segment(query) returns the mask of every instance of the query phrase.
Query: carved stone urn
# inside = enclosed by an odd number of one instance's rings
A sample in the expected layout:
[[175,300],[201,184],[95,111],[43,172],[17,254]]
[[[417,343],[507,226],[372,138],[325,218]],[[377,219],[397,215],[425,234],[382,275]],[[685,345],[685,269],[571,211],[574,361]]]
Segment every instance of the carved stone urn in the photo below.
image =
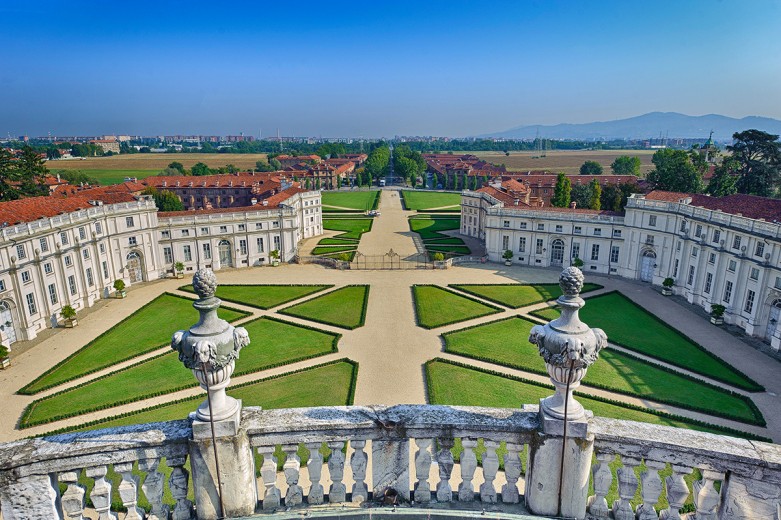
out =
[[179,354],[179,360],[192,371],[202,388],[208,392],[208,398],[197,408],[196,419],[203,422],[225,420],[237,415],[240,408],[240,402],[227,395],[225,389],[228,385],[241,349],[250,343],[247,331],[242,327],[234,327],[218,317],[217,311],[222,301],[214,296],[217,286],[216,276],[211,269],[201,269],[194,274],[192,286],[199,297],[192,305],[200,314],[200,320],[188,330],[180,330],[173,334],[171,345]]
[[579,386],[589,367],[597,360],[599,351],[607,345],[607,337],[603,330],[589,327],[579,319],[578,312],[586,304],[579,295],[583,286],[584,274],[576,267],[566,267],[561,274],[558,281],[563,293],[556,301],[561,310],[561,316],[548,324],[533,326],[528,340],[537,346],[540,354],[544,359],[549,376],[556,389],[556,394],[541,400],[541,411],[550,417],[566,421],[583,419],[585,415],[584,407],[573,398],[572,393]]

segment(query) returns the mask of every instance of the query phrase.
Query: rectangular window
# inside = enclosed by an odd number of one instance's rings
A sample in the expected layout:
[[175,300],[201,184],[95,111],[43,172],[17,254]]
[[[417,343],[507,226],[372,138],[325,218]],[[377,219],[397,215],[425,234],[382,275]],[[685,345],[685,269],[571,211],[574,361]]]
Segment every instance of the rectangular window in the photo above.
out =
[[189,229],[185,229],[181,230],[181,236],[184,237],[189,237]]
[[751,314],[753,310],[753,305],[755,296],[755,292],[751,290],[748,290],[747,293],[746,301],[744,307],[744,312]]
[[94,285],[94,281],[93,277],[92,268],[87,268],[86,271],[86,278],[89,286],[93,286]]
[[694,247],[696,248],[692,248],[691,255],[691,256],[696,258],[698,255],[698,248]]
[[256,240],[257,248],[257,252],[260,253],[264,253],[264,239],[262,238],[257,238]]
[[21,274],[21,279],[23,283],[29,283],[31,280],[30,272],[28,271],[23,271]]
[[714,253],[710,253],[709,256],[708,263],[711,264],[715,264],[716,256],[716,254]]
[[166,230],[161,232],[161,238],[164,239],[170,239],[170,231]]
[[173,262],[172,249],[171,247],[164,247],[163,250],[164,258],[164,262],[167,264],[172,264]]
[[738,235],[736,235],[733,240],[733,243],[732,248],[735,249],[739,249],[740,247],[741,241],[741,237]]
[[132,247],[137,245],[137,238],[134,236],[130,236],[132,237],[128,237],[128,244],[131,248]]
[[676,245],[676,251],[680,251],[681,249],[681,244],[682,244],[681,242],[677,242]]
[[509,249],[509,236],[505,235],[503,235],[502,238],[502,250],[505,251]]
[[210,243],[204,243],[202,246],[203,251],[204,259],[209,260],[211,259],[211,252]]
[[207,227],[202,227],[200,231],[202,235],[208,235],[209,233],[209,228]]
[[525,252],[526,246],[526,238],[524,237],[519,237],[519,241],[518,252],[523,253]]
[[538,224],[537,226],[537,230],[540,231],[544,231],[545,227],[544,224]]
[[712,242],[715,243],[719,243],[720,239],[720,235],[721,231],[719,230],[714,230]]
[[540,256],[543,252],[543,239],[537,239],[536,242],[536,248],[535,253]]
[[591,260],[594,261],[598,261],[599,257],[599,246],[598,244],[594,244],[592,245],[591,256]]
[[690,267],[687,280],[687,284],[690,285],[692,284],[694,280],[695,268],[692,264]]
[[701,237],[702,235],[702,225],[698,224],[697,224],[695,228],[695,237]]
[[774,287],[777,289],[781,289],[781,277],[776,277],[775,280]]
[[710,294],[712,283],[713,276],[711,272],[706,274],[706,279],[704,289],[704,293],[706,294]]
[[755,248],[755,256],[760,257],[762,257],[764,253],[765,243],[762,241],[758,241]]
[[44,270],[45,274],[50,274],[53,272],[53,268],[51,263],[49,262],[48,262],[44,264]]
[[109,278],[109,274],[106,261],[103,261],[101,265],[102,265],[102,270],[104,278],[104,279],[108,279]]
[[48,242],[46,238],[41,238],[40,241],[40,248],[41,252],[48,252],[49,250]]
[[72,295],[76,295],[77,293],[77,288],[75,278],[75,276],[71,275],[69,276],[68,277],[68,283],[71,296]]
[[37,313],[37,309],[34,296],[32,293],[30,293],[26,295],[26,299],[28,312],[29,315],[33,315]]
[[509,228],[510,226],[510,221],[506,220],[504,221],[503,222],[503,227],[505,228]]
[[48,286],[48,290],[50,301],[52,304],[56,304],[58,301],[55,284],[49,284]]
[[238,227],[238,231],[245,231],[246,229],[246,228],[245,224],[239,224]]
[[555,232],[559,233],[563,232],[563,226],[561,225],[556,225],[555,228]]
[[4,280],[0,280],[0,292],[4,292],[6,289],[5,282]]
[[726,303],[730,302],[732,292],[733,284],[731,281],[726,281],[725,286],[723,301]]
[[649,215],[649,220],[648,225],[651,227],[656,227],[657,223],[657,216],[655,215]]
[[680,225],[680,232],[685,232],[686,230],[686,222],[687,221],[683,220]]
[[105,244],[101,242],[99,245],[99,250],[101,254],[104,254],[105,252]]
[[612,263],[617,263],[619,259],[619,246],[612,246],[611,248],[610,261]]
[[734,260],[730,260],[728,264],[728,266],[727,270],[731,272],[734,272],[736,269],[736,261]]
[[239,242],[240,254],[243,255],[247,255],[248,253],[247,240],[243,239],[242,238]]
[[227,226],[220,226],[220,233],[227,233]]
[[573,233],[576,234],[581,234],[582,232],[582,227],[580,226],[574,226],[574,230]]
[[655,238],[654,235],[648,235],[647,234],[645,243],[649,245],[653,245],[654,243]]
[[277,221],[273,221],[272,223],[272,227],[275,228],[279,228],[279,222]]
[[17,259],[21,260],[26,258],[26,254],[25,250],[24,245],[21,244],[16,246]]
[[85,260],[90,258],[89,250],[88,249],[83,249],[82,251],[82,255]]
[[759,274],[759,269],[757,268],[751,268],[749,277],[750,277],[751,280],[758,280]]
[[95,228],[96,234],[102,234],[102,226],[100,222],[96,222],[95,224]]
[[519,229],[523,230],[527,229],[527,223],[525,222],[520,222],[519,227]]
[[256,230],[262,230],[263,228],[263,224],[259,222],[255,224]]
[[280,237],[281,236],[277,235],[273,237],[274,249],[279,251],[281,242],[280,240]]
[[84,227],[82,226],[83,227],[79,227],[78,230],[80,240],[85,240],[86,238],[86,231]]
[[183,248],[184,260],[188,262],[192,261],[192,257],[191,246],[189,245],[184,245]]
[[69,244],[68,237],[68,236],[65,232],[61,232],[60,235],[60,240],[62,245],[64,246]]
[[595,228],[593,231],[593,235],[596,236],[601,236],[601,228]]
[[622,234],[622,230],[620,229],[614,229],[613,232],[613,237],[616,238],[621,238]]
[[134,227],[134,217],[130,216],[129,216],[127,217],[126,218],[126,227],[130,228]]
[[572,244],[572,258],[579,258],[580,248],[580,243],[576,242]]

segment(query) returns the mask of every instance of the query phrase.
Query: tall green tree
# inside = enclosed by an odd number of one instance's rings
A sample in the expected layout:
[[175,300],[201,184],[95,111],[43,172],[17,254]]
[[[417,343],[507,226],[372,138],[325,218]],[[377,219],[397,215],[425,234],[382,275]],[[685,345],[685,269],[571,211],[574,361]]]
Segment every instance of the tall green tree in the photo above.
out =
[[612,172],[616,175],[632,175],[639,176],[640,172],[641,162],[639,157],[633,156],[623,155],[616,158],[611,165]]
[[572,186],[570,197],[571,202],[575,202],[577,208],[582,208],[586,209],[590,208],[591,194],[590,184],[577,184]]
[[712,196],[725,196],[737,193],[737,189],[738,171],[740,167],[738,160],[730,156],[724,158],[721,163],[715,168],[714,173],[705,191]]
[[595,210],[601,210],[601,197],[602,189],[600,184],[597,179],[593,179],[589,184],[590,194],[589,204],[588,208]]
[[559,173],[557,177],[557,181],[555,186],[554,195],[551,200],[551,205],[557,207],[568,207],[570,203],[570,195],[572,188],[569,178],[563,173]]
[[17,180],[16,172],[14,166],[14,158],[10,151],[4,148],[0,147],[0,201],[5,201],[18,199],[20,195],[16,186],[12,183]]
[[175,169],[179,171],[182,175],[186,175],[186,172],[184,167],[183,164],[177,161],[172,161],[168,166],[168,168]]
[[727,147],[738,164],[736,188],[739,193],[767,196],[774,194],[778,187],[781,164],[781,144],[778,140],[780,136],[753,129],[733,134],[733,144]]
[[201,162],[197,162],[199,163],[194,164],[191,170],[192,175],[197,176],[201,176],[208,175],[212,174],[212,170],[205,164]]
[[652,161],[656,168],[648,173],[647,180],[653,189],[689,193],[700,193],[703,187],[701,174],[692,162],[689,153],[684,150],[675,150],[667,148],[655,151]]
[[580,168],[580,175],[601,175],[603,172],[603,168],[600,163],[590,160],[586,160]]
[[16,177],[19,182],[18,191],[23,196],[33,196],[48,195],[49,192],[45,185],[44,180],[45,176],[49,173],[39,153],[29,146],[25,146],[22,150],[23,151],[14,165],[16,172]]

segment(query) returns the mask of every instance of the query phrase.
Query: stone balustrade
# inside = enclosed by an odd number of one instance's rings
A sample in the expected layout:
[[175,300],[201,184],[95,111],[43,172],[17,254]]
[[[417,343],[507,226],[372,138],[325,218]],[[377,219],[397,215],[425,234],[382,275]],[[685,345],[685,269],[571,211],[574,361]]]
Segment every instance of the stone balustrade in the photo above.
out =
[[[545,433],[537,406],[509,409],[415,405],[331,407],[268,410],[244,408],[240,428],[249,440],[249,446],[233,443],[233,450],[250,449],[264,458],[259,467],[221,467],[221,474],[231,483],[230,473],[245,472],[246,489],[223,489],[224,500],[250,499],[256,513],[281,513],[291,508],[327,512],[334,504],[367,507],[395,501],[398,507],[498,512],[504,516],[535,514],[533,505],[557,500],[560,461],[538,456],[542,446],[555,442],[558,436]],[[574,517],[654,520],[683,518],[679,510],[691,495],[697,519],[777,519],[781,495],[781,446],[643,423],[594,417],[588,420],[588,436],[574,440],[583,446],[593,445],[594,457],[573,457],[568,443],[564,463],[564,486],[578,486],[577,492],[562,495],[582,504],[582,513]],[[214,500],[189,482],[190,461],[197,458],[190,421],[183,420],[29,439],[0,445],[0,506],[4,520],[83,519],[88,500],[98,519],[196,519],[216,518],[188,499]],[[536,499],[518,487],[526,460],[525,484],[534,483]],[[618,498],[610,504],[606,499],[615,480]],[[306,462],[299,459],[298,450],[302,444],[311,454]],[[683,478],[694,472],[698,479],[690,488]],[[664,494],[670,506],[657,512],[659,500]],[[673,474],[663,479],[658,474],[670,465]],[[618,456],[622,464],[614,473],[610,466]],[[451,449],[459,441],[461,450],[456,460]],[[326,461],[320,450],[325,445],[332,451]],[[281,451],[285,459],[280,469],[275,454]],[[112,512],[112,501],[128,512]],[[504,485],[496,485],[496,478],[502,470]],[[594,492],[585,499],[590,480]],[[638,489],[641,503],[633,506]],[[194,461],[194,471],[204,471]],[[162,499],[167,488],[171,498]]]

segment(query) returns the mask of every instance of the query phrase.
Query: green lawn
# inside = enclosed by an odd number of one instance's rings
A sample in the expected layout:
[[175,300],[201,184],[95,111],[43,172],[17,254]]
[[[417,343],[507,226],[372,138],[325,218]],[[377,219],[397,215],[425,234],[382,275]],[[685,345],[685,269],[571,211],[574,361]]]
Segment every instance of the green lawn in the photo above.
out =
[[[128,317],[21,389],[18,393],[33,394],[89,373],[96,371],[156,349],[170,343],[171,337],[175,331],[187,328],[198,321],[198,313],[192,307],[193,300],[167,293],[158,297]],[[247,316],[245,312],[223,307],[219,310],[219,316],[228,321],[234,321]],[[107,305],[120,306],[124,304],[125,300],[113,300]]]
[[312,249],[311,253],[314,255],[332,254],[337,253],[353,251],[357,250],[357,245],[351,246],[318,246]]
[[428,216],[426,217],[412,217],[408,219],[411,231],[418,233],[424,241],[431,239],[451,238],[449,236],[439,232],[441,231],[458,230],[460,226],[460,219],[451,217]]
[[[537,284],[533,285],[519,284],[449,284],[450,287],[511,308],[518,308],[558,298],[562,293],[558,284]],[[601,289],[601,285],[586,282],[581,293]]]
[[323,246],[328,245],[344,245],[348,246],[350,245],[357,246],[359,241],[351,239],[326,238],[319,240],[318,244]]
[[373,220],[368,218],[350,219],[323,218],[323,228],[329,230],[344,232],[335,236],[335,238],[348,239],[360,239],[363,233],[369,232],[372,228]]
[[410,210],[425,210],[437,208],[441,208],[451,206],[460,206],[461,201],[461,197],[460,193],[446,193],[426,191],[418,191],[404,190],[401,192],[404,201],[405,209]]
[[[215,294],[220,299],[266,310],[315,293],[333,287],[332,285],[280,285],[274,284],[240,285],[219,285]],[[192,285],[186,285],[179,288],[179,290],[194,293]]]
[[[654,365],[611,349],[601,350],[599,360],[589,368],[582,384],[606,389],[633,396],[674,405],[753,424],[765,425],[762,414],[753,406],[748,398],[665,370]],[[539,355],[537,347],[528,342],[529,332],[535,324],[527,320],[515,317],[444,334],[445,351],[518,369],[547,375],[543,360]]]
[[428,329],[438,327],[500,312],[499,308],[481,303],[467,297],[459,295],[440,287],[432,285],[413,285],[412,289],[417,321],[418,326]]
[[471,249],[465,246],[435,245],[425,242],[424,244],[428,252],[436,252],[449,253],[457,255],[468,255],[471,253]]
[[[90,382],[36,401],[27,407],[20,422],[22,428],[54,421],[60,419],[172,392],[197,385],[191,371],[184,368],[178,358],[178,353],[172,351]],[[236,364],[235,376],[258,371],[336,351],[337,335],[265,317],[244,324],[253,343],[241,351],[241,355]]]
[[376,209],[379,201],[380,191],[378,190],[368,191],[340,192],[326,191],[322,192],[322,206],[333,206],[343,208],[347,208],[366,211]]
[[368,302],[369,285],[354,285],[341,288],[326,294],[278,311],[279,313],[349,329],[354,329],[364,325],[366,310]]
[[[593,327],[602,328],[607,334],[609,341],[663,361],[749,391],[763,391],[762,387],[752,380],[739,372],[722,360],[706,351],[681,333],[663,322],[618,292],[613,292],[587,299],[585,307],[580,311],[581,319]],[[531,313],[545,320],[553,320],[559,316],[559,310],[553,307]]]
[[[81,172],[98,180],[103,185],[115,184],[124,182],[125,177],[134,177],[141,179],[159,174],[161,169],[151,170],[126,170],[104,169],[82,169]],[[53,176],[57,174],[57,169],[52,167],[51,171]],[[73,171],[71,170],[62,170],[65,171]]]

